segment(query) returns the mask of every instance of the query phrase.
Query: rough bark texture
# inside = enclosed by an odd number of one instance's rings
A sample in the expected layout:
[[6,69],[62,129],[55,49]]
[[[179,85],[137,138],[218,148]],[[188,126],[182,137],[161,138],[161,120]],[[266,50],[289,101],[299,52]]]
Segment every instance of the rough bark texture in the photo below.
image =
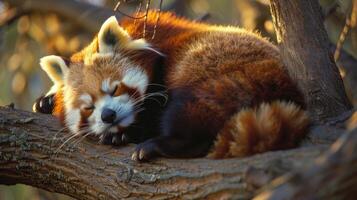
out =
[[52,191],[69,195],[78,199],[119,199],[123,198],[134,199],[138,197],[145,199],[158,199],[181,198],[185,199],[202,198],[216,198],[221,197],[237,199],[247,199],[252,197],[257,189],[276,177],[294,169],[301,168],[309,164],[328,147],[329,139],[321,141],[314,139],[309,139],[314,143],[301,148],[292,150],[271,152],[242,159],[211,160],[202,158],[185,160],[175,159],[162,159],[149,163],[137,163],[130,160],[130,155],[134,146],[115,148],[109,146],[99,145],[86,139],[76,145],[72,143],[65,145],[56,153],[56,151],[69,135],[58,131],[62,129],[55,118],[47,115],[43,115],[1,107],[0,112],[0,184],[11,184],[22,183]]
[[330,117],[336,116],[345,111],[351,109],[351,105],[346,96],[342,81],[332,55],[329,51],[329,43],[326,31],[324,30],[322,13],[319,5],[318,0],[270,0],[271,4],[271,11],[277,35],[277,41],[280,46],[282,58],[287,66],[290,74],[298,83],[306,99],[308,108],[314,119],[323,121]]
[[[247,199],[253,197],[261,186],[268,184],[274,178],[288,172],[295,171],[273,182],[266,192],[257,197],[261,199],[278,197],[297,198],[311,197],[316,194],[317,189],[323,188],[321,197],[332,195],[339,197],[350,197],[356,184],[356,157],[357,133],[351,134],[333,146],[332,151],[315,163],[313,162],[341,132],[334,128],[323,126],[314,128],[302,148],[292,150],[271,152],[242,159],[210,160],[202,158],[185,160],[175,159],[162,159],[149,163],[136,163],[129,159],[134,146],[116,148],[96,144],[87,139],[80,142],[70,142],[59,149],[61,145],[70,135],[65,131],[61,132],[61,127],[53,117],[7,108],[0,108],[0,184],[11,184],[22,183],[69,195],[78,199],[172,199],[176,198],[185,199],[203,198],[208,199]],[[323,119],[340,114],[350,108],[336,67],[328,51],[328,41],[323,27],[317,0],[285,1],[271,0],[271,7],[283,56],[291,74],[299,83],[306,96],[309,109],[316,119]],[[72,10],[67,7],[49,6],[57,1],[37,0],[20,1],[16,0],[8,0],[10,4],[19,6],[25,11],[37,10],[56,13],[74,20],[90,30],[96,31],[103,20],[114,13],[110,10],[93,10],[94,8],[79,6],[76,1],[62,0],[61,4],[66,5],[73,4]],[[349,114],[345,114],[330,123],[333,127],[345,120]],[[308,186],[308,193],[301,192]],[[306,170],[310,163],[315,164]]]
[[256,197],[255,200],[272,199],[276,200],[293,199],[355,199],[357,195],[357,129],[354,130],[340,138],[323,157],[315,161],[315,163],[308,169],[290,173],[272,182],[267,188],[271,188]]

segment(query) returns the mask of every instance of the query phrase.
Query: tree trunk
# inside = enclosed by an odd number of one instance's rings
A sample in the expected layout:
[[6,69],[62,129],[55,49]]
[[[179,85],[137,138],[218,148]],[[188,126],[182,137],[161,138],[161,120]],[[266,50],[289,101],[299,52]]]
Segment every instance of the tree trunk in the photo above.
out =
[[[7,108],[0,108],[0,184],[11,184],[22,183],[52,191],[66,194],[78,199],[183,199],[251,199],[261,187],[269,183],[272,179],[288,172],[295,171],[280,180],[285,184],[279,185],[274,181],[268,193],[264,193],[259,198],[267,197],[267,194],[280,194],[280,191],[297,191],[298,195],[306,185],[315,189],[308,193],[314,195],[313,191],[323,187],[326,192],[330,191],[334,194],[352,189],[355,184],[355,176],[345,176],[355,174],[357,137],[348,136],[350,143],[338,141],[343,145],[333,147],[334,152],[330,153],[306,171],[306,167],[328,147],[332,140],[338,136],[334,128],[330,135],[326,133],[328,129],[312,128],[318,134],[310,134],[303,147],[291,150],[270,152],[242,159],[209,160],[204,158],[187,160],[177,159],[161,159],[148,163],[137,163],[130,160],[130,155],[133,150],[133,146],[115,148],[96,144],[87,139],[77,138],[61,146],[71,135],[64,130],[52,116],[38,114]],[[328,41],[323,27],[317,0],[287,0],[283,1],[271,0],[271,6],[283,59],[292,75],[298,82],[307,99],[307,106],[315,119],[323,120],[342,113],[351,107],[347,99],[336,67],[328,51]],[[29,8],[34,5],[26,2],[40,3],[45,0],[29,0],[24,3]],[[75,14],[72,9],[67,16],[76,18],[79,11]],[[335,120],[332,125],[345,120],[346,116]],[[8,0],[12,5],[24,1]],[[64,14],[62,10],[55,9],[50,11]],[[97,25],[90,25],[97,31]],[[75,2],[68,0],[62,0],[61,2]],[[94,15],[90,15],[87,19],[93,19]],[[306,183],[312,177],[310,185]],[[326,185],[329,181],[334,185]],[[34,9],[42,9],[41,6]]]
[[283,60],[286,65],[291,76],[296,80],[304,95],[307,103],[307,107],[311,114],[313,119],[323,121],[328,118],[336,116],[350,109],[351,105],[347,98],[342,81],[332,55],[329,51],[329,43],[327,35],[323,25],[323,19],[321,9],[317,0],[270,0],[271,11],[277,35],[277,40],[281,50],[281,55]]
[[[133,199],[137,198],[144,199],[161,199],[180,198],[184,199],[205,198],[215,199],[220,198],[247,199],[253,197],[257,189],[274,178],[296,168],[301,168],[310,163],[329,146],[325,144],[310,145],[294,150],[271,152],[242,159],[209,160],[205,158],[185,160],[177,159],[162,159],[147,163],[137,163],[129,159],[133,150],[133,146],[114,148],[110,146],[98,145],[86,139],[78,143],[71,141],[59,149],[60,145],[71,135],[66,132],[61,132],[61,127],[56,119],[49,115],[44,115],[0,107],[0,184],[10,184],[23,183],[54,192],[63,193],[78,199]],[[312,139],[316,143],[323,143]]]

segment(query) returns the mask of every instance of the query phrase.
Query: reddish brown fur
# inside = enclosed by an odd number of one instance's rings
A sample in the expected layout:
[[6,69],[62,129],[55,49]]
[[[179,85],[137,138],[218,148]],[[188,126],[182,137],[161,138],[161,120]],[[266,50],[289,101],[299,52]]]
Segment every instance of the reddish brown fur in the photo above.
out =
[[[114,67],[113,66],[115,61],[116,64],[121,63],[112,59],[103,57],[95,59],[93,64],[85,67],[80,63],[71,65],[71,69],[68,78],[70,80],[70,85],[73,90],[73,95],[75,99],[79,99],[79,96],[84,92],[89,94],[92,98],[94,102],[105,94],[101,89],[102,84],[103,80],[107,79],[114,80],[120,80],[123,75],[121,71]],[[136,99],[140,97],[140,93],[138,92],[136,88],[131,88],[122,83],[118,87],[116,91],[113,96],[117,96],[124,93],[128,93],[128,94]],[[75,101],[73,107],[75,108],[79,108],[82,102],[80,101]],[[95,66],[102,66],[99,68]]]
[[63,97],[62,87],[57,91],[54,96],[54,100],[55,102],[54,107],[52,113],[54,115],[63,123],[64,121],[64,115],[65,111]]
[[305,130],[309,123],[308,117],[306,113],[298,107],[293,104],[289,104],[277,101],[270,104],[262,104],[256,108],[245,109],[239,112],[228,121],[218,135],[216,142],[212,151],[208,156],[214,158],[240,157],[272,150],[292,148],[296,146],[298,141],[302,139],[305,134]]
[[[198,138],[207,138],[208,144],[218,136],[215,148],[209,155],[216,158],[249,155],[266,151],[294,147],[306,132],[308,121],[306,114],[300,109],[304,107],[304,101],[302,96],[286,71],[282,62],[277,48],[259,35],[237,28],[233,32],[224,27],[220,27],[194,22],[179,18],[170,13],[161,13],[160,19],[154,39],[150,39],[157,19],[157,12],[150,12],[147,23],[147,41],[160,51],[166,55],[163,70],[165,71],[164,82],[168,88],[172,102],[167,108],[162,118],[163,124],[163,135],[172,135],[189,134],[188,139],[193,134]],[[141,65],[147,72],[151,80],[154,75],[153,67],[155,60],[158,56],[146,56],[147,52],[130,52],[135,55],[132,61]],[[141,39],[144,24],[144,20],[139,20],[134,23],[133,19],[126,18],[120,23],[134,39]],[[82,51],[72,56],[71,62],[82,62],[87,57],[98,51],[98,42],[96,37],[93,42]],[[296,104],[294,112],[289,112],[283,102],[292,102]],[[94,82],[92,86],[85,86],[93,89],[93,93],[97,92],[96,88],[98,84]],[[188,156],[200,156],[203,152],[199,152]],[[104,76],[114,73],[105,71]],[[106,70],[100,69],[89,69],[93,70]]]

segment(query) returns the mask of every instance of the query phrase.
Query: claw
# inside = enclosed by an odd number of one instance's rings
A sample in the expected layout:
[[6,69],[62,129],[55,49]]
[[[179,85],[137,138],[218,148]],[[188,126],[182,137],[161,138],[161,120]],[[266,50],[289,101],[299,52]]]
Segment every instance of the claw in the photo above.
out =
[[113,136],[112,139],[112,144],[117,144],[118,143],[117,136]]
[[134,161],[135,161],[139,160],[137,158],[137,152],[135,151],[132,155],[131,159]]
[[127,138],[126,134],[123,133],[121,137],[121,141],[124,143],[128,143],[128,136]]
[[143,149],[141,149],[139,153],[139,160],[143,160],[144,159],[145,153]]
[[150,140],[140,144],[136,147],[135,151],[132,155],[132,160],[136,161],[140,161],[145,162],[143,161],[148,161],[160,155],[157,149],[158,149],[157,144],[155,140]]

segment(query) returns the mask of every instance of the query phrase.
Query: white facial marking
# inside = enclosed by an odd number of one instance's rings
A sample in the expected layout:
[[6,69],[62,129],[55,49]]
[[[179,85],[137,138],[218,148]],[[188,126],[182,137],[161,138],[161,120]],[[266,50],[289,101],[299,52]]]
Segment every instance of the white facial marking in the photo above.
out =
[[102,86],[101,88],[104,93],[111,94],[113,92],[114,92],[115,87],[119,85],[120,83],[120,81],[113,81],[111,84],[110,79],[111,78],[108,78],[102,81]]
[[122,103],[127,103],[130,99],[129,95],[127,94],[122,94],[124,95],[120,95],[112,98],[114,99],[114,100],[119,102]]
[[[126,117],[120,122],[118,121],[118,122],[120,126],[125,127],[129,126],[130,124],[134,122],[134,114],[133,112],[134,106],[133,102],[129,98],[128,94],[124,94],[116,97],[113,97],[109,95],[107,95],[100,99],[95,103],[95,110],[94,110],[92,115],[88,118],[88,121],[91,125],[91,130],[97,135],[103,134],[102,133],[106,130],[110,132],[113,131],[117,132],[119,130],[113,128],[111,124],[104,123],[101,118],[101,115],[104,108],[110,109],[115,111],[117,116],[115,120],[120,120],[121,118]],[[118,125],[118,124],[113,124],[115,125],[113,126]]]
[[87,93],[83,94],[78,98],[87,104],[91,104],[92,102],[92,97]]
[[80,110],[78,109],[71,109],[73,110],[69,110],[66,114],[66,118],[65,122],[67,127],[70,129],[73,134],[78,134],[80,121],[81,119]]
[[108,93],[110,90],[111,89],[110,84],[110,78],[108,78],[102,81],[102,87],[101,88],[103,92]]
[[147,88],[148,84],[148,77],[144,71],[138,67],[134,67],[126,70],[124,77],[122,80],[123,83],[129,87],[136,88],[138,89],[141,94],[144,94]]

